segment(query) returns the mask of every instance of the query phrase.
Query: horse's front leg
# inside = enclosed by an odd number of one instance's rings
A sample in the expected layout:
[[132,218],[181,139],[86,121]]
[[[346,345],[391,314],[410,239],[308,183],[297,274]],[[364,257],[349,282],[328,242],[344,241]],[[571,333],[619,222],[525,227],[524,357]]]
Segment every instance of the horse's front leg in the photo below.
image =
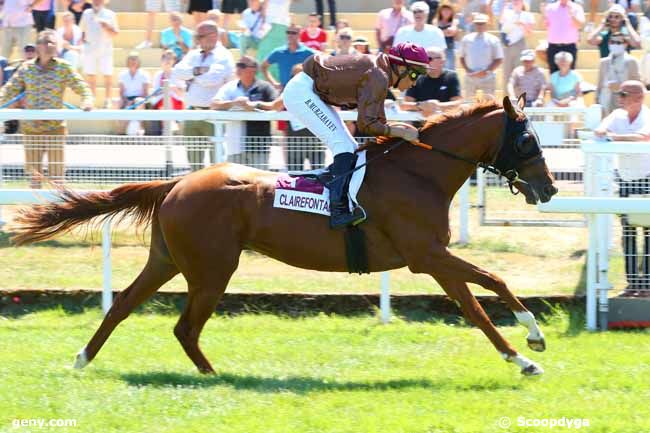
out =
[[534,315],[523,305],[511,291],[503,280],[499,277],[472,264],[452,254],[446,249],[439,259],[445,265],[439,271],[443,276],[452,276],[454,277],[462,275],[463,281],[479,285],[486,289],[491,291],[498,295],[509,307],[520,324],[528,329],[527,343],[530,349],[540,352],[546,350],[546,344],[544,335],[537,322]]
[[[506,361],[514,363],[520,367],[522,374],[529,375],[543,374],[543,369],[535,363],[517,352],[499,332],[469,289],[466,282],[476,282],[480,269],[452,255],[445,246],[438,244],[427,254],[409,257],[409,269],[415,273],[426,273],[435,278],[450,297],[459,303],[462,311],[467,320],[479,327],[492,343]],[[525,307],[519,303],[520,307],[525,311]]]

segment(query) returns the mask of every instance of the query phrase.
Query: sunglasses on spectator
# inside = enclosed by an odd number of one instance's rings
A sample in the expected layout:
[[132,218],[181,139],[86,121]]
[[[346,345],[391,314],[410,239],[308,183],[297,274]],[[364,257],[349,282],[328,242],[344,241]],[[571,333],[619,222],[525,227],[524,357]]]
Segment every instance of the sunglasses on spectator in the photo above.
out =
[[610,15],[606,18],[611,19],[622,19],[624,18],[620,15]]
[[620,97],[626,97],[630,95],[630,92],[624,91],[619,91],[615,93],[617,94],[615,95],[618,95]]
[[609,44],[616,45],[623,45],[627,42],[623,40],[611,40],[610,39]]
[[351,40],[351,36],[347,35],[339,35],[339,39],[344,40]]
[[239,68],[243,69],[248,68],[255,68],[256,66],[257,65],[253,65],[241,62],[237,62],[239,63],[236,63],[236,67]]
[[215,34],[218,32],[213,32],[215,31],[203,34],[197,34],[195,35],[195,39],[200,40],[204,38],[213,34]]
[[297,35],[300,33],[297,31],[288,31],[290,30],[286,31],[286,34],[289,35]]

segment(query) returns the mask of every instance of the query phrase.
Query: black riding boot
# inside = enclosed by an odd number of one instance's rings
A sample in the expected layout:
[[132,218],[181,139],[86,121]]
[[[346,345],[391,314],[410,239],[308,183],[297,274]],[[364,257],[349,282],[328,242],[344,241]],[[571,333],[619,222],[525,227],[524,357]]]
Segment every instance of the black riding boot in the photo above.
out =
[[352,153],[342,153],[335,156],[333,164],[329,167],[329,171],[333,175],[335,180],[328,186],[330,193],[330,227],[334,229],[358,223],[365,219],[365,215],[356,215],[350,212],[349,208],[348,189],[352,173],[345,174],[355,167],[357,156]]

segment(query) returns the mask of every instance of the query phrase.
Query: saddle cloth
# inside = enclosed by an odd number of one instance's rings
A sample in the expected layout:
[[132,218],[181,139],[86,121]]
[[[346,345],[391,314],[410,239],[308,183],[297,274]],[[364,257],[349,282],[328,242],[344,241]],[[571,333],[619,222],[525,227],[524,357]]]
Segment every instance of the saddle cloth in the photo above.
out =
[[[328,216],[330,215],[329,204],[329,191],[322,183],[315,179],[302,176],[293,177],[286,174],[282,174],[277,178],[275,186],[274,207],[292,210],[319,214]],[[351,212],[358,205],[357,196],[365,176],[366,167],[364,166],[352,174],[349,187],[350,208]],[[366,150],[357,153],[356,167],[366,163]]]

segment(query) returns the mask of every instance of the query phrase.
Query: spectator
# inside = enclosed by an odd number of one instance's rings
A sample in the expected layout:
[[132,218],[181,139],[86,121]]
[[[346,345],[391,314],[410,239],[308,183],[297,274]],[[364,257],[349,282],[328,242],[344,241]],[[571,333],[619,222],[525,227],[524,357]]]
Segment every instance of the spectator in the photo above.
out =
[[[177,62],[176,53],[171,50],[165,50],[161,57],[161,70],[156,73],[153,80],[153,93],[162,92],[161,90],[164,86],[164,81],[167,80],[169,88],[170,109],[176,110],[180,110],[184,109],[184,102],[183,104],[185,84],[182,80],[172,79],[172,73],[173,67]],[[161,93],[157,97],[153,98],[151,102],[153,109],[164,109],[164,95]]]
[[332,51],[331,55],[349,55],[358,54],[359,52],[352,47],[352,30],[349,28],[345,28],[338,31],[336,35],[336,49]]
[[300,32],[300,41],[309,48],[316,51],[324,51],[327,46],[327,34],[321,27],[321,23],[319,15],[315,13],[311,13],[308,17],[308,28],[303,28]]
[[404,7],[404,0],[392,0],[393,6],[379,11],[375,30],[377,43],[380,51],[387,52],[394,43],[395,35],[402,26],[413,24],[414,21],[413,14]]
[[29,43],[31,39],[31,33],[34,22],[32,16],[28,11],[30,0],[4,0],[4,4],[0,13],[2,16],[1,25],[3,30],[2,35],[2,49],[0,56],[10,59],[12,52],[14,46],[23,47]]
[[452,109],[457,108],[462,102],[459,80],[456,72],[444,68],[445,62],[445,49],[437,47],[431,47],[426,50],[430,60],[429,64],[429,68],[426,75],[421,75],[416,81],[415,85],[406,91],[404,101],[400,106],[401,109],[408,111],[420,111],[425,117]]
[[628,37],[630,46],[639,47],[641,43],[640,36],[631,25],[625,14],[624,8],[620,5],[614,3],[606,13],[605,17],[599,25],[588,37],[588,43],[598,47],[601,59],[609,55],[609,38],[614,33],[621,33],[626,37]]
[[46,29],[54,29],[55,21],[54,0],[35,0],[30,3],[30,7],[36,30],[39,33]]
[[503,67],[504,88],[506,87],[513,70],[517,66],[522,51],[527,49],[526,39],[532,32],[535,23],[535,19],[532,13],[528,12],[524,0],[512,0],[508,7],[503,8],[500,20],[501,30],[505,35],[505,39]]
[[240,38],[240,51],[242,56],[247,54],[248,50],[252,50],[256,51],[260,41],[268,30],[264,17],[262,13],[260,0],[248,0],[249,7],[242,13],[240,25],[242,29],[242,34]]
[[394,40],[394,44],[402,42],[410,42],[425,48],[434,47],[446,48],[446,42],[444,34],[438,27],[426,23],[427,17],[429,13],[429,6],[423,1],[417,1],[411,5],[411,9],[413,16],[414,24],[402,26],[395,35]]
[[445,37],[446,49],[445,58],[446,56],[446,61],[445,68],[449,70],[455,70],[455,40],[458,34],[458,21],[455,17],[455,11],[453,6],[449,3],[443,3],[438,8],[437,13],[436,24],[443,33]]
[[[286,30],[287,40],[287,45],[274,50],[263,63],[261,68],[264,76],[276,89],[280,90],[284,87],[291,77],[291,72],[294,65],[301,63],[315,52],[298,42],[299,38],[300,26],[292,25]],[[272,65],[278,65],[278,71],[279,83],[271,74],[268,68]]]
[[368,40],[364,37],[358,37],[353,40],[352,44],[353,48],[361,54],[370,54],[369,44]]
[[192,15],[195,25],[198,29],[199,24],[207,20],[207,12],[213,8],[212,0],[189,0],[188,10],[187,12]]
[[[236,72],[237,78],[227,83],[219,89],[211,104],[211,108],[218,110],[241,110],[245,111],[266,110],[275,110],[279,104],[276,100],[278,94],[271,84],[265,81],[256,79],[258,64],[252,57],[242,56],[236,64]],[[268,158],[271,141],[271,126],[269,121],[237,121],[227,123],[226,135],[228,139],[228,154],[233,155],[232,162],[263,168]],[[244,148],[240,149],[243,141]]]
[[60,50],[58,54],[59,57],[69,62],[75,70],[78,68],[82,45],[83,33],[80,27],[75,24],[74,16],[71,12],[67,11],[61,15],[62,23],[62,27],[56,30],[60,43]]
[[609,0],[608,3],[609,8],[615,4],[621,5],[633,29],[637,31],[639,23],[637,15],[641,11],[641,7],[640,0]]
[[[333,29],[337,28],[336,11],[336,0],[327,0],[328,1],[330,24],[330,28]],[[321,27],[325,20],[324,15],[324,9],[323,0],[316,0],[316,12],[320,19]]]
[[544,104],[545,89],[547,88],[547,82],[544,71],[535,64],[535,52],[531,49],[523,50],[520,57],[521,65],[515,68],[509,78],[507,88],[508,96],[513,100],[517,100],[520,95],[526,93],[526,107],[542,107]]
[[63,4],[66,10],[72,13],[74,17],[75,23],[77,25],[79,25],[83,12],[87,9],[93,8],[88,0],[63,0]]
[[222,0],[221,11],[224,15],[222,24],[225,31],[229,31],[228,30],[230,19],[234,14],[241,14],[247,7],[247,0]]
[[222,19],[223,15],[220,9],[212,9],[207,12],[205,16],[205,20],[210,21],[214,21],[219,29],[220,42],[227,48],[232,46],[230,38],[232,32],[228,31],[226,28],[222,27]]
[[[615,141],[650,141],[650,110],[644,104],[644,97],[645,89],[642,82],[632,80],[623,82],[617,94],[620,108],[616,109],[604,119],[595,131],[596,136],[608,138]],[[621,223],[623,232],[622,241],[625,260],[625,271],[628,284],[626,291],[631,291],[650,288],[650,230],[647,226],[643,228],[644,246],[644,253],[640,256],[637,251],[637,232],[636,227],[629,224],[629,215],[621,215]],[[626,197],[636,194],[650,194],[650,156],[638,154],[619,155],[618,165],[619,177],[619,196]],[[639,258],[643,256],[642,265],[643,275],[639,274]]]
[[82,68],[92,92],[96,97],[96,76],[99,72],[104,76],[105,98],[104,107],[111,107],[113,63],[113,39],[119,31],[116,14],[112,11],[104,7],[105,0],[92,0],[92,8],[84,11],[80,23],[80,27],[83,32],[84,45],[82,59]]
[[556,53],[561,51],[568,52],[572,55],[573,61],[571,65],[571,69],[575,69],[575,63],[577,59],[577,46],[580,36],[580,29],[585,22],[584,12],[582,6],[574,2],[567,0],[559,0],[554,3],[546,5],[544,13],[548,42],[547,56],[550,72],[553,73],[557,71],[557,67],[554,61]]
[[463,2],[464,6],[461,10],[461,26],[464,31],[468,33],[475,31],[473,23],[473,19],[476,14],[483,14],[487,15],[490,14],[490,0],[470,0]]
[[138,98],[143,98],[147,96],[149,92],[150,78],[145,72],[141,70],[141,61],[138,52],[132,52],[128,54],[126,65],[128,70],[121,72],[118,78],[120,95],[120,108],[123,109],[130,105]]
[[551,101],[546,105],[551,106],[559,107],[582,106],[582,93],[580,89],[581,76],[575,70],[570,69],[574,60],[572,54],[569,52],[562,51],[554,55],[554,60],[557,70],[550,75],[550,85]]
[[171,13],[176,12],[180,18],[180,0],[146,0],[145,5],[145,9],[147,13],[147,22],[145,32],[145,40],[138,44],[135,48],[139,50],[153,47],[152,46],[152,35],[155,22],[155,17],[157,12],[162,12],[163,6],[163,1],[164,1],[164,8],[166,12]]
[[[90,110],[93,104],[90,89],[78,73],[73,70],[69,64],[56,58],[57,36],[54,31],[49,30],[39,33],[36,46],[38,58],[25,62],[0,91],[0,105],[24,92],[24,106],[28,109],[63,109],[63,96],[67,86],[82,97],[81,107],[85,110]],[[45,153],[48,159],[48,173],[54,182],[62,182],[64,178],[64,138],[66,127],[64,121],[54,120],[21,121],[25,152],[25,173],[32,176],[31,188],[41,188],[39,173],[43,173],[42,162]],[[40,142],[35,136],[56,136]]]
[[[291,0],[265,0],[262,7],[264,16],[267,24],[270,25],[270,29],[260,41],[256,55],[257,62],[261,64],[265,61],[272,51],[284,45],[287,38],[286,32],[290,23],[290,12]],[[274,77],[278,77],[278,67],[275,65],[270,68],[271,73]]]
[[[11,77],[26,61],[36,59],[36,46],[33,44],[27,44],[23,49],[23,54],[21,59],[10,63],[4,66],[3,71],[3,81],[4,83],[8,82]],[[16,134],[19,130],[19,120],[9,120],[4,123],[4,134]],[[20,99],[20,100],[6,108],[23,109],[25,106],[24,99]]]
[[344,28],[350,28],[350,26],[348,20],[344,19],[340,19],[336,21],[335,30],[337,32]]
[[598,76],[597,95],[597,101],[603,108],[605,116],[614,110],[617,106],[616,98],[614,96],[620,89],[622,83],[629,80],[640,80],[639,64],[637,60],[626,52],[627,44],[627,38],[621,32],[610,35],[608,39],[609,45],[609,55],[600,60]]
[[160,35],[160,46],[164,49],[171,49],[175,54],[178,61],[193,47],[193,38],[191,30],[183,26],[182,15],[177,12],[171,12],[169,15],[170,27],[165,28]]
[[[152,81],[153,90],[150,97],[148,107],[154,110],[168,109],[177,110],[185,109],[183,104],[185,83],[179,80],[173,80],[171,76],[173,67],[177,62],[177,58],[173,50],[164,50],[161,56],[161,69],[156,72]],[[156,136],[173,133],[180,130],[176,121],[170,122],[170,128],[167,132],[163,130],[163,122],[159,121],[145,121],[145,134]],[[164,91],[165,85],[167,81],[168,106],[166,106],[165,95]]]
[[640,19],[639,32],[643,54],[641,61],[641,74],[642,80],[646,86],[646,87],[650,89],[650,19],[645,15],[650,15],[650,8],[648,8],[645,13]]
[[[210,108],[211,101],[223,84],[231,79],[234,68],[234,61],[232,55],[219,41],[219,32],[217,24],[212,21],[206,21],[199,24],[196,31],[196,38],[200,47],[189,51],[185,57],[174,66],[171,78],[175,80],[181,80],[189,84],[185,102],[189,109],[198,110],[206,110]],[[212,123],[203,121],[185,121],[183,135],[194,137],[198,136],[212,137],[214,132]],[[187,154],[191,169],[195,171],[202,168],[205,149],[209,147],[209,142],[207,141],[192,148],[188,148]],[[210,147],[210,160],[214,163],[214,152]]]
[[491,34],[486,32],[488,19],[487,15],[478,13],[473,16],[473,21],[476,31],[464,36],[460,45],[460,61],[461,65],[466,72],[464,81],[465,93],[465,98],[473,98],[479,89],[486,94],[495,95],[496,85],[496,70],[501,64],[504,56],[502,46],[498,38]]

